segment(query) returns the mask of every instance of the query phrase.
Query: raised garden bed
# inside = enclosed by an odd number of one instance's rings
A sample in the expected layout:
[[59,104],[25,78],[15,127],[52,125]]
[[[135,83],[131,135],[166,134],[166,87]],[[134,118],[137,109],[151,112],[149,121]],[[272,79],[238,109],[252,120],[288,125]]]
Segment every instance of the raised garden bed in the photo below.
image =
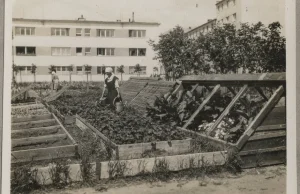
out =
[[[43,114],[38,115],[34,113],[29,115],[25,110],[26,114],[21,116],[12,116],[12,131],[11,129],[12,137],[12,163],[30,162],[31,161],[47,160],[55,158],[68,157],[75,157],[77,150],[77,144],[60,122],[56,116],[48,111]],[[30,106],[34,106],[34,110],[37,111],[36,107],[37,108],[46,108],[42,105],[39,104],[35,105],[29,105],[16,108],[19,111],[23,109],[30,110]]]

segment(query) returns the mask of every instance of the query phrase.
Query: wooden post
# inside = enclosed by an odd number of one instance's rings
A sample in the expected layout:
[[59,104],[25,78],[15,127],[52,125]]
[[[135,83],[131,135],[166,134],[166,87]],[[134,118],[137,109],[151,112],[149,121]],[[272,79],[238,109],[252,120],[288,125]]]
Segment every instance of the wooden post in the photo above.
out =
[[205,99],[193,114],[185,124],[183,127],[183,128],[187,128],[194,119],[199,113],[203,108],[209,101],[215,93],[219,90],[221,86],[220,85],[216,85],[212,91]]
[[228,115],[231,109],[234,105],[239,99],[242,95],[243,94],[245,93],[248,88],[248,85],[247,84],[243,86],[238,93],[233,99],[230,103],[218,118],[211,128],[208,130],[207,134],[210,135],[215,128],[216,128],[226,115]]
[[264,106],[260,112],[258,114],[253,121],[248,127],[242,136],[237,143],[237,146],[240,150],[243,146],[252,135],[254,132],[256,130],[263,120],[274,107],[278,102],[282,96],[282,95],[284,92],[284,87],[282,86],[280,86],[274,93],[272,96]]

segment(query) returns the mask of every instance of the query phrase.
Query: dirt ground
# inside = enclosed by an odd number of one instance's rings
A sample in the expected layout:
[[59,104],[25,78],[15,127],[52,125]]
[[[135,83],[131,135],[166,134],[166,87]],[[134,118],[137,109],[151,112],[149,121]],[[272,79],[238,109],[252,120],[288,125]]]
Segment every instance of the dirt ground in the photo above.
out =
[[206,177],[201,180],[177,181],[173,181],[166,183],[161,182],[151,183],[139,183],[137,184],[131,183],[119,188],[107,188],[97,187],[91,188],[69,189],[37,192],[43,194],[97,194],[101,193],[108,194],[169,194],[195,194],[202,193],[225,194],[286,194],[286,167],[281,165],[279,166],[275,166],[257,169],[252,169],[244,171],[243,173],[237,176],[226,174],[221,174],[216,177]]

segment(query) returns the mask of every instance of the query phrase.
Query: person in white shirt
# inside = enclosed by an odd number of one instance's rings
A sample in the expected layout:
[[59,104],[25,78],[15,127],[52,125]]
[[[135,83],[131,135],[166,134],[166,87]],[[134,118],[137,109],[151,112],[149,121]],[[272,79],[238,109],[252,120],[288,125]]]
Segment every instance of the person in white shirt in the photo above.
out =
[[110,106],[114,106],[114,100],[116,97],[120,99],[118,100],[121,100],[121,98],[119,90],[119,81],[118,83],[119,78],[114,75],[113,72],[112,68],[109,67],[105,69],[105,73],[107,76],[106,80],[105,78],[104,89],[101,98],[102,99],[103,99],[105,90],[107,90],[107,94],[106,103],[112,105]]

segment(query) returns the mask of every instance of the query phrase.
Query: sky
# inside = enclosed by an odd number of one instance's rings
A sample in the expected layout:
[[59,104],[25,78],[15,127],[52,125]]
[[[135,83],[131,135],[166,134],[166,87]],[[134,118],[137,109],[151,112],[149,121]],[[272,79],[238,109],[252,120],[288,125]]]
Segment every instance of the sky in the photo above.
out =
[[159,30],[164,33],[179,24],[182,28],[195,27],[207,22],[208,19],[212,19],[216,17],[216,11],[215,6],[216,0],[13,0],[13,18],[46,19],[76,19],[82,15],[88,20],[113,21],[119,20],[126,21],[131,18],[132,12],[135,12],[135,21],[156,22],[161,23]]

